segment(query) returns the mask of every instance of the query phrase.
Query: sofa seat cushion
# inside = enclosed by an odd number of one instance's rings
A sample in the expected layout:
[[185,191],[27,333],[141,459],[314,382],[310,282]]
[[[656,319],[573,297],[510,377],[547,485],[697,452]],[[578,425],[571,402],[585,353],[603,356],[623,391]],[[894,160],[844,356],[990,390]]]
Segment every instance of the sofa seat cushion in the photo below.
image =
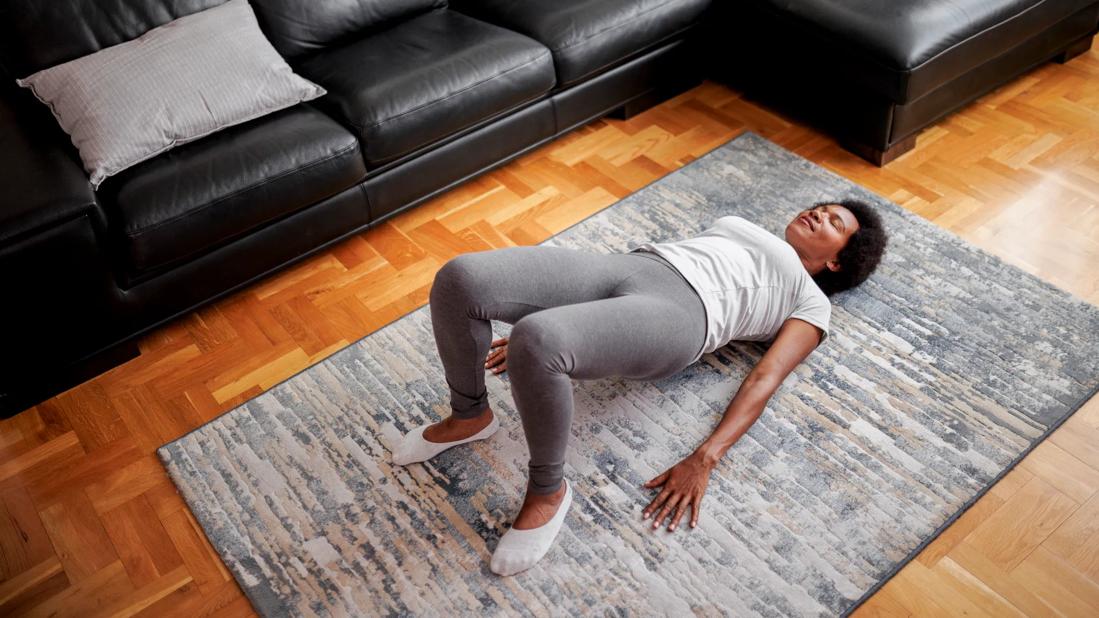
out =
[[362,181],[367,174],[355,136],[336,121],[307,104],[302,104],[231,128],[160,155],[105,181],[97,194],[104,205],[112,232],[121,244],[121,257],[132,282],[219,246],[279,218],[316,203]]
[[[907,103],[997,57],[1021,43],[1093,4],[1094,0],[799,0],[741,0],[734,11],[760,10],[780,20],[765,33],[776,46],[786,45],[789,39],[811,37],[815,57],[805,59],[844,72],[898,103]],[[745,20],[757,23],[752,15],[745,15]]]
[[552,49],[559,87],[567,86],[621,63],[630,57],[678,34],[696,23],[709,4],[711,0],[556,0],[549,2],[538,0],[453,0],[451,7],[483,20],[523,33]]
[[554,87],[554,72],[549,50],[529,37],[445,9],[423,14],[339,48],[323,51],[294,66],[299,72],[324,87],[330,93],[317,102],[357,130],[368,166],[377,167],[540,97]]

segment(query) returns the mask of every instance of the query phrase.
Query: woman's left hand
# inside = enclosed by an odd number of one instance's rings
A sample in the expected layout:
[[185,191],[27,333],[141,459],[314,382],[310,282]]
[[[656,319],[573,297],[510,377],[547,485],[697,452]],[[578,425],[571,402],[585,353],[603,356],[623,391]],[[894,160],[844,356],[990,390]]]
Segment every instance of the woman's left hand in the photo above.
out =
[[659,514],[653,520],[653,529],[660,526],[665,517],[672,514],[668,531],[674,531],[688,506],[692,507],[691,528],[696,527],[702,498],[705,492],[714,466],[698,455],[693,453],[674,466],[642,485],[651,488],[663,485],[663,489],[657,496],[643,511],[643,520],[659,510]]

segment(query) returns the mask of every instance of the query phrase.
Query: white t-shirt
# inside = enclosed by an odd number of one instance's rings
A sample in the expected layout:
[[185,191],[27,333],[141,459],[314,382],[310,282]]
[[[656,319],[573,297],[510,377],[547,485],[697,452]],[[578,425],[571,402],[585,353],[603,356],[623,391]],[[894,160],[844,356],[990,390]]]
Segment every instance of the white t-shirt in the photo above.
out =
[[791,245],[757,225],[737,216],[726,216],[718,219],[698,236],[689,239],[664,243],[644,243],[631,251],[648,251],[662,256],[679,271],[701,297],[707,316],[705,345],[699,355],[711,352],[733,340],[767,341],[774,338],[785,321],[790,318],[801,319],[821,329],[821,343],[827,338],[831,309],[828,298],[815,283]]

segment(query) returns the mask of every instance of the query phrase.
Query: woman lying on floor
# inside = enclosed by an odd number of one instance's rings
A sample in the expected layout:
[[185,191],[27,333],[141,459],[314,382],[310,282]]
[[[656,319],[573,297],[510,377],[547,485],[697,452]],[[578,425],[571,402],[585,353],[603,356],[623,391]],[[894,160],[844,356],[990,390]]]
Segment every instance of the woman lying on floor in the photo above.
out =
[[[647,243],[625,254],[595,254],[549,246],[516,247],[459,255],[437,272],[429,297],[434,334],[451,395],[452,417],[411,431],[394,450],[394,462],[401,465],[425,461],[452,446],[491,436],[500,425],[488,404],[484,368],[510,372],[512,392],[530,451],[529,480],[523,505],[511,527],[500,540],[489,565],[493,572],[508,576],[531,567],[549,550],[571,503],[571,487],[562,474],[573,409],[572,379],[591,380],[615,376],[648,381],[668,377],[732,340],[775,341],[744,380],[713,434],[687,457],[643,486],[663,489],[644,510],[643,518],[653,515],[654,530],[670,515],[669,530],[674,530],[688,507],[692,508],[691,527],[697,524],[700,504],[712,471],[723,455],[758,418],[772,395],[792,369],[827,337],[831,310],[827,295],[858,285],[877,267],[888,239],[878,216],[866,203],[844,201],[819,204],[798,214],[785,228],[785,241],[741,217],[724,216],[697,237],[675,242]],[[514,324],[509,337],[492,342],[490,319]]]

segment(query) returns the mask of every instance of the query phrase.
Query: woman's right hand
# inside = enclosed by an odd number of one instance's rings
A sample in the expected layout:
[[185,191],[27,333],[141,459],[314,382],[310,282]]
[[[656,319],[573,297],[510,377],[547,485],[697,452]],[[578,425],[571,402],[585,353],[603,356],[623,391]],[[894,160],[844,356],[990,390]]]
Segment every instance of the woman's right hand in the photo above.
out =
[[508,337],[503,337],[492,342],[489,354],[485,364],[485,369],[491,369],[494,374],[498,374],[506,370],[507,347]]

